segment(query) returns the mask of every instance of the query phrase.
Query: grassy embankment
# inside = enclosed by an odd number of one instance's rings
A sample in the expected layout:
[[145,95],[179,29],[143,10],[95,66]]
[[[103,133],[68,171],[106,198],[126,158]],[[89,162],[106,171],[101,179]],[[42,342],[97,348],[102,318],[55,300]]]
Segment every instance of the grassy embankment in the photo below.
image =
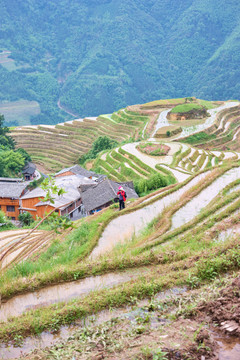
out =
[[[56,283],[59,281],[67,281],[76,280],[76,274],[78,266],[79,260],[84,259],[92,250],[96,244],[99,237],[108,223],[119,215],[123,215],[144,207],[176,191],[189,182],[192,179],[188,179],[184,183],[169,187],[169,189],[164,189],[157,191],[154,197],[149,195],[142,199],[137,200],[133,205],[126,209],[120,214],[110,209],[98,215],[80,222],[80,226],[69,235],[64,242],[54,241],[47,251],[38,258],[36,262],[27,261],[16,266],[6,272],[1,280],[1,288],[2,298],[8,298],[19,292],[28,291],[31,287],[38,288],[50,283]],[[165,227],[165,220],[167,219],[167,227],[165,231],[169,229],[171,216],[188,201],[211,183],[229,169],[229,167],[215,169],[213,174],[200,183],[185,196],[173,206],[165,210],[164,217],[161,216],[162,225],[157,222],[158,225],[152,223],[152,231],[154,231],[154,237],[156,237],[155,228],[159,229],[157,236],[159,236],[159,231],[164,232],[161,226]],[[39,279],[35,279],[32,285],[30,279],[35,274],[40,274]],[[29,275],[29,282],[25,282],[21,283],[21,278]],[[149,233],[143,243],[148,243],[152,240]],[[15,281],[16,278],[16,286],[9,286],[10,281]],[[85,277],[81,272],[77,278]],[[61,265],[61,271],[58,270]],[[175,236],[179,233],[175,232]]]
[[135,188],[142,197],[147,192],[155,190],[160,187],[167,186],[176,182],[176,178],[172,175],[171,171],[160,166],[154,169],[143,162],[138,158],[130,153],[124,150],[121,147],[116,150],[112,150],[106,153],[104,160],[101,155],[94,161],[93,165],[93,169],[97,172],[102,173],[106,175],[111,179],[115,181],[134,181]]
[[[195,286],[211,280],[215,278],[220,274],[231,271],[240,267],[239,257],[240,251],[238,242],[232,240],[225,243],[206,250],[198,251],[195,256],[189,256],[181,261],[175,261],[171,253],[168,255],[171,260],[170,264],[160,265],[155,265],[151,270],[150,274],[144,277],[140,277],[136,281],[121,285],[113,289],[107,289],[100,291],[96,291],[85,297],[80,300],[75,300],[66,304],[62,303],[34,311],[29,312],[17,318],[10,320],[5,324],[1,324],[0,335],[0,339],[5,341],[9,339],[16,339],[20,334],[22,338],[30,334],[38,334],[46,329],[56,331],[62,324],[71,324],[76,319],[81,318],[104,309],[116,307],[132,303],[132,299],[140,299],[153,296],[155,293],[171,287],[189,284]],[[159,254],[159,263],[165,254]],[[199,257],[203,259],[198,261]]]
[[[238,194],[234,193],[228,194],[229,189],[237,184],[236,182],[227,187],[222,194],[228,195],[216,201],[199,218],[169,234],[160,234],[163,225],[165,226],[164,219],[160,219],[153,222],[139,239],[135,239],[127,246],[118,249],[118,256],[109,257],[104,259],[100,259],[96,262],[75,264],[72,268],[60,267],[58,273],[58,281],[65,281],[108,272],[155,264],[146,278],[139,278],[133,282],[119,286],[113,290],[108,289],[96,292],[92,295],[78,301],[53,306],[24,315],[1,327],[0,337],[5,339],[9,336],[13,338],[20,333],[24,336],[30,333],[38,333],[45,329],[56,329],[62,324],[71,323],[75,319],[110,306],[118,306],[128,303],[132,297],[139,298],[150,296],[164,288],[187,283],[201,283],[206,280],[210,281],[220,273],[239,268],[239,255],[240,251],[238,242],[231,240],[220,245],[206,234],[217,222],[221,223],[225,218],[232,218],[238,224],[239,216],[233,214],[236,209]],[[216,169],[213,176],[201,184],[202,190],[230,167],[222,169]],[[181,199],[178,203],[164,212],[165,216],[172,214],[185,203],[185,199]],[[41,274],[36,274],[32,283],[33,287],[42,281]],[[158,247],[162,241],[166,242],[171,239],[169,245]],[[21,277],[14,279],[14,276],[11,281],[21,284]],[[173,189],[169,189],[167,193],[177,190],[177,185]],[[192,197],[198,193],[197,185]],[[165,195],[160,193],[154,200]],[[50,279],[45,278],[45,285]],[[7,327],[10,332],[7,336]],[[139,207],[145,205],[140,203]],[[188,201],[191,196],[190,191]]]

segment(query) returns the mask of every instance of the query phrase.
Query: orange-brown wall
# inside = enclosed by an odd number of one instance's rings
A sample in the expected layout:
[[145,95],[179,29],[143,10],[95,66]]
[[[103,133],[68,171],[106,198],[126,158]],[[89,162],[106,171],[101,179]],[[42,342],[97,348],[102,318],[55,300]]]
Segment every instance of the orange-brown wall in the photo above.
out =
[[54,207],[50,205],[44,205],[38,206],[36,207],[35,205],[40,202],[41,199],[43,199],[43,197],[39,198],[38,197],[36,198],[22,199],[22,206],[23,211],[28,211],[33,217],[35,220],[37,217],[37,216],[42,218],[44,217],[46,213],[48,213],[53,210]]
[[[43,218],[46,214],[47,213],[51,212],[54,208],[54,207],[50,205],[46,205],[36,206],[35,205],[40,202],[41,199],[43,199],[43,197],[40,198],[36,197],[37,198],[21,199],[22,203],[21,207],[23,211],[28,211],[33,217],[35,219],[38,217],[36,216]],[[59,214],[60,216],[60,210],[56,210]]]
[[65,172],[55,176],[56,177],[61,177],[65,176],[76,175],[70,171],[67,171]]
[[[28,211],[36,220],[37,214],[37,207],[34,206],[38,203],[39,203],[40,199],[43,199],[43,197],[39,198],[38,197],[36,198],[22,199],[21,202],[21,208],[23,208],[23,211]],[[33,210],[30,210],[31,209]]]
[[[8,198],[0,198],[0,202],[1,210],[9,217],[15,217],[16,221],[18,219],[19,213],[19,201],[18,199],[14,200],[12,200]],[[8,205],[11,206],[15,206],[15,210],[16,211],[12,212],[7,211],[7,207]]]
[[[46,215],[46,213],[52,212],[51,211],[55,208],[50,205],[43,205],[41,206],[36,207],[37,211],[37,215],[42,218]],[[59,215],[59,210],[57,210],[58,212]]]

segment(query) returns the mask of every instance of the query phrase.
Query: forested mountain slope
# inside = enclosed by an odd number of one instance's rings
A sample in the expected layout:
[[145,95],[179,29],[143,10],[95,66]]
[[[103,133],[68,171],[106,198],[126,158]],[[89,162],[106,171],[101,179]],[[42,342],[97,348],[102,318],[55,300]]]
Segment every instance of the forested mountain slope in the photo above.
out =
[[[224,0],[184,0],[104,0],[100,1],[90,0],[77,1],[61,0],[56,2],[28,0],[24,2],[1,0],[0,50],[10,50],[11,54],[0,54],[0,75],[2,80],[0,86],[0,101],[14,101],[22,99],[39,102],[41,109],[41,115],[36,108],[31,117],[32,124],[47,123],[59,123],[67,115],[57,107],[59,98],[64,108],[79,116],[92,116],[111,112],[116,109],[130,104],[147,102],[154,99],[177,97],[192,95],[208,99],[217,99],[238,98],[239,92],[239,25],[240,3],[235,0],[229,1],[227,5]],[[9,121],[9,125],[18,125],[18,119]]]

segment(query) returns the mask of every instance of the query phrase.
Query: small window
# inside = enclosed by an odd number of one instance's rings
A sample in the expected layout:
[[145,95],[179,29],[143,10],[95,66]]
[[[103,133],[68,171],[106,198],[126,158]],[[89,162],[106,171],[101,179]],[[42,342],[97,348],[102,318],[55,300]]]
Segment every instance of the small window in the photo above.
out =
[[7,205],[7,211],[10,212],[15,212],[15,206],[13,206]]
[[16,218],[15,217],[11,217],[12,220],[16,220]]

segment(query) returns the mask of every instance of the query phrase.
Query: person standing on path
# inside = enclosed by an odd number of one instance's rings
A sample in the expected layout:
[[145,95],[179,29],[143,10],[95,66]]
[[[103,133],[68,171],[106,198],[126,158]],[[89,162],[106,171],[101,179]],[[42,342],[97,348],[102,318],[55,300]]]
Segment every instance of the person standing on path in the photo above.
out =
[[119,200],[119,212],[120,210],[125,208],[126,194],[126,193],[122,186],[119,186],[119,190],[118,188],[119,191],[117,193]]

